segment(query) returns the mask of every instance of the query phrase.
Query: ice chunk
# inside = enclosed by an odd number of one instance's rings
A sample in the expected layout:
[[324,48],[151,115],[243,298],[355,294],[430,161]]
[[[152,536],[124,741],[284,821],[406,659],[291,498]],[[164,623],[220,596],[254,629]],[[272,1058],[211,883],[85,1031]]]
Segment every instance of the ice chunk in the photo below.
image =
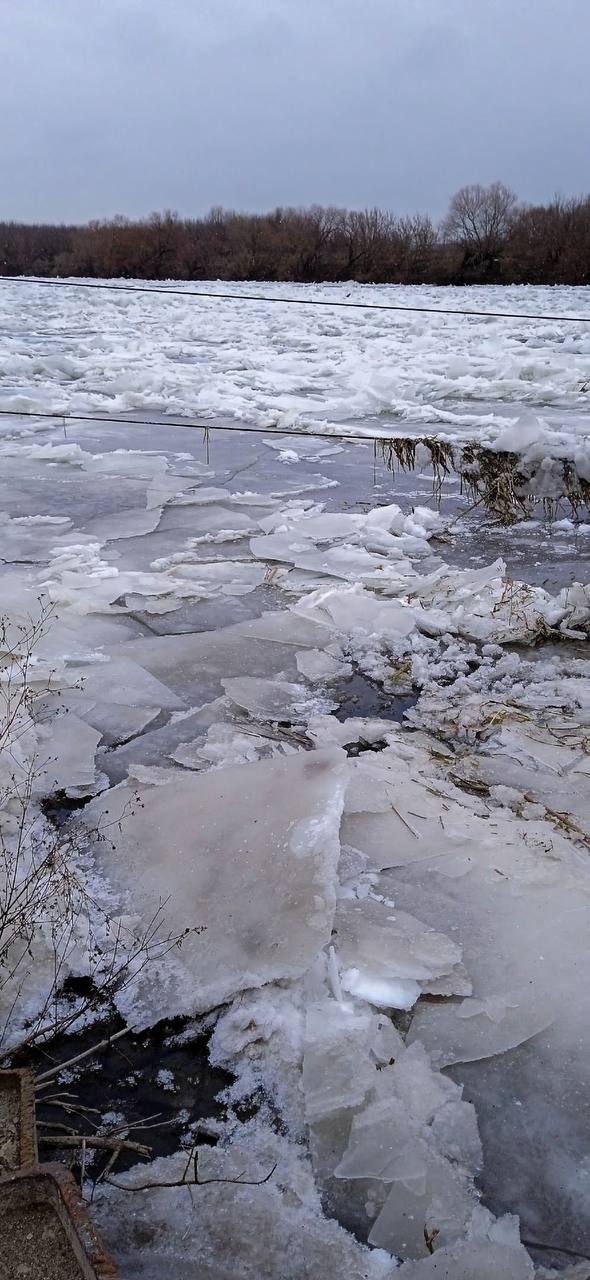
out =
[[405,1257],[422,1257],[427,1251],[425,1230],[432,1231],[440,1246],[462,1235],[477,1203],[472,1176],[481,1168],[481,1150],[474,1108],[461,1100],[461,1090],[451,1081],[433,1069],[422,1047],[399,1051],[392,1066],[384,1066],[376,1080],[377,1097],[353,1117],[349,1143],[334,1173],[338,1179],[376,1179],[392,1187],[369,1233],[371,1243]]
[[310,683],[327,682],[350,675],[352,670],[350,664],[340,661],[324,650],[316,649],[302,651],[296,654],[296,661],[298,670]]
[[[405,992],[404,983],[409,981],[414,1004],[420,992],[417,982],[448,974],[461,959],[461,947],[448,937],[434,930],[406,912],[395,909],[370,897],[359,899],[342,899],[338,904],[334,925],[336,945],[340,962],[347,971],[341,976],[344,988],[372,1000],[363,988],[401,982]],[[383,999],[374,999],[372,1003],[387,1004],[385,989]],[[409,1007],[406,1003],[399,1006],[392,1007]]]
[[319,588],[293,606],[293,610],[312,620],[335,628],[346,635],[369,636],[377,635],[400,638],[409,635],[415,628],[415,615],[414,610],[396,602],[381,601],[370,592],[355,584],[345,588]]
[[516,1248],[491,1242],[474,1241],[460,1243],[435,1251],[431,1257],[415,1262],[408,1262],[400,1270],[400,1280],[534,1280],[534,1265],[523,1247]]
[[84,532],[99,542],[104,543],[119,539],[142,537],[156,530],[159,524],[163,508],[157,506],[150,509],[136,508],[131,509],[96,517],[81,526]]
[[482,1146],[478,1128],[475,1106],[456,1097],[450,1097],[433,1117],[431,1125],[432,1134],[438,1150],[448,1159],[477,1174],[481,1169],[483,1159]]
[[352,1005],[343,1004],[335,1000],[325,1000],[308,1008],[306,1023],[303,1066],[303,1081],[306,1120],[309,1124],[322,1119],[332,1112],[359,1105],[375,1085],[377,1062],[370,1054],[371,1037],[376,1021],[369,1011],[356,1011]]
[[85,667],[77,672],[75,668],[71,668],[74,678],[78,676],[83,695],[98,702],[103,701],[122,705],[124,707],[153,708],[173,710],[184,709],[184,702],[164,684],[153,676],[140,665],[126,656],[122,656],[98,666]]
[[411,979],[396,979],[376,977],[353,967],[345,970],[341,976],[342,987],[348,993],[377,1007],[389,1009],[409,1010],[414,1006],[421,993],[421,986]]
[[458,1005],[429,1006],[428,1010],[418,1009],[411,1029],[410,1040],[418,1039],[431,1051],[440,1066],[447,1066],[459,1062],[468,1062],[505,1052],[545,1030],[555,1019],[551,1000],[543,993],[534,993],[529,989],[523,988],[484,999],[467,998]]
[[336,1170],[336,1176],[343,1178],[375,1178],[386,1183],[398,1182],[423,1185],[426,1177],[428,1153],[417,1132],[416,1126],[399,1100],[390,1098],[370,1105],[354,1118],[349,1148]]
[[[223,688],[232,701],[245,710],[255,719],[263,721],[303,721],[312,711],[319,710],[322,705],[321,698],[311,696],[304,686],[280,680],[266,680],[255,677],[244,676],[222,681]],[[322,709],[328,709],[332,705],[323,700],[324,704]]]
[[102,735],[74,714],[61,714],[54,717],[45,731],[39,746],[35,790],[42,794],[50,794],[55,791],[65,791],[67,795],[83,790],[93,788],[95,781],[95,752]]
[[335,905],[336,868],[339,852],[338,830],[343,798],[345,756],[336,748],[178,778],[164,786],[140,789],[141,807],[127,812],[134,793],[123,785],[87,807],[84,817],[91,828],[107,814],[112,838],[95,849],[98,863],[118,889],[132,891],[134,907],[149,921],[159,900],[167,901],[166,916],[176,930],[205,925],[204,932],[186,937],[169,989],[160,990],[151,973],[141,993],[134,996],[134,1016],[153,1021],[162,1016],[214,1007],[239,990],[303,973],[330,935]]
[[[369,1234],[369,1243],[404,1258],[422,1258],[427,1252],[426,1238],[434,1239],[439,1247],[453,1242],[465,1232],[477,1202],[476,1195],[470,1182],[459,1168],[432,1152],[424,1142],[423,1164],[418,1158],[421,1140],[414,1138],[414,1146],[408,1147],[406,1164],[397,1166],[400,1176],[395,1182]],[[418,1169],[418,1176],[410,1177],[414,1169]]]

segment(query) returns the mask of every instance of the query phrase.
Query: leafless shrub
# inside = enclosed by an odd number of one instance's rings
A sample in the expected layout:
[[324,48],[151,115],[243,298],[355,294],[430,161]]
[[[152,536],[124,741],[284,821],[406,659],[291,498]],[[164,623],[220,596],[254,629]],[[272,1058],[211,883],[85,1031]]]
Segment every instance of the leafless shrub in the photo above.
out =
[[[107,1007],[147,966],[181,944],[183,936],[168,930],[165,924],[165,903],[156,903],[150,921],[136,929],[93,886],[88,842],[108,841],[112,834],[107,820],[84,836],[71,823],[61,826],[44,815],[38,786],[39,770],[35,722],[36,705],[55,685],[51,671],[37,658],[35,650],[48,619],[47,610],[41,609],[38,619],[15,623],[0,617],[0,1009],[0,1061],[21,1047],[33,1045],[80,1026],[89,1015]],[[83,965],[86,995],[65,997],[62,988],[75,961]],[[123,816],[127,817],[141,799],[133,798]]]
[[380,456],[390,472],[413,470],[417,464],[417,452],[419,447],[425,450],[429,458],[433,476],[433,496],[440,503],[445,480],[453,472],[460,477],[462,493],[467,495],[471,509],[480,505],[501,523],[508,525],[531,516],[537,506],[541,505],[544,517],[552,521],[564,505],[575,519],[590,511],[590,483],[580,476],[573,462],[565,460],[555,470],[553,477],[555,492],[551,497],[536,492],[537,470],[536,465],[526,465],[518,454],[484,447],[475,441],[456,446],[432,437],[384,437],[374,443],[375,456]]

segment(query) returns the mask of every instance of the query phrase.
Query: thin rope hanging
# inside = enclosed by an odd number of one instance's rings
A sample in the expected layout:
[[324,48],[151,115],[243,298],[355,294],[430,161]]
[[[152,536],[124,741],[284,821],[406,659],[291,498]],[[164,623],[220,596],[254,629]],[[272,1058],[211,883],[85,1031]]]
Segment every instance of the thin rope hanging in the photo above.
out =
[[190,297],[247,302],[262,302],[272,304],[312,306],[325,308],[334,307],[346,309],[371,310],[496,319],[530,320],[534,321],[590,324],[590,316],[567,316],[559,314],[545,314],[514,312],[500,312],[454,308],[442,308],[405,304],[383,303],[325,299],[302,298],[205,290],[181,289],[142,285],[119,285],[101,281],[88,281],[5,276],[0,276],[0,284],[6,282],[19,285],[35,285],[53,288],[94,289],[128,293],[157,294],[174,297]]

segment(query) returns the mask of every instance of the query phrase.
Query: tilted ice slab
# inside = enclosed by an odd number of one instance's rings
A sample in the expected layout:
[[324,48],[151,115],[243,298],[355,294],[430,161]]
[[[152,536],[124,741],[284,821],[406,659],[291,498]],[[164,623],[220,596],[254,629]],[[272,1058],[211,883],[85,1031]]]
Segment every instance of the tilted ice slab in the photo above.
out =
[[335,656],[325,650],[319,649],[303,650],[296,654],[297,669],[309,683],[329,683],[338,679],[347,677],[352,671],[350,664],[341,661]]
[[[436,1251],[431,1257],[415,1262],[406,1263],[399,1272],[400,1279],[407,1280],[532,1280],[536,1273],[532,1261],[524,1248],[515,1242],[505,1243],[480,1236]],[[551,1276],[557,1276],[558,1272],[551,1272]],[[579,1280],[584,1280],[580,1274]]]
[[[578,1194],[577,1170],[590,1137],[587,1116],[576,1107],[575,1131],[572,1127],[572,1100],[584,1091],[589,1044],[584,1028],[590,1023],[590,1001],[580,975],[587,972],[590,956],[587,929],[590,884],[585,851],[578,852],[557,828],[537,815],[520,817],[508,808],[490,806],[452,788],[433,739],[430,753],[406,743],[403,750],[380,752],[381,794],[371,783],[371,769],[367,763],[365,815],[360,777],[350,802],[354,811],[343,823],[343,838],[369,859],[369,865],[390,866],[373,884],[373,890],[435,930],[441,929],[463,949],[463,961],[474,992],[462,1000],[418,1001],[407,1042],[423,1044],[439,1067],[453,1066],[454,1077],[467,1083],[483,1131],[485,1180],[495,1204],[519,1211],[534,1239],[547,1239],[548,1214],[556,1226],[553,1237],[585,1251],[590,1235],[590,1217]],[[382,789],[389,755],[390,780]]]
[[263,721],[291,721],[304,722],[313,712],[332,709],[336,705],[317,695],[312,695],[302,685],[280,680],[266,680],[255,677],[243,676],[222,681],[225,692],[238,707],[242,708],[255,719]]
[[125,645],[119,651],[120,655],[95,665],[83,667],[71,666],[72,679],[78,679],[80,689],[85,697],[94,699],[98,703],[103,701],[120,705],[126,708],[132,707],[165,709],[174,711],[183,709],[185,704],[166,684],[156,678],[127,654]]
[[303,1047],[302,1080],[306,1122],[312,1126],[344,1111],[360,1107],[374,1090],[377,1082],[377,1072],[403,1049],[403,1041],[388,1019],[376,1015],[368,1005],[329,998],[309,1002],[306,1010]]
[[67,796],[86,792],[92,794],[95,782],[95,753],[102,734],[73,713],[55,715],[48,725],[39,727],[37,731],[38,743],[34,788],[40,795],[49,795],[63,790]]
[[159,901],[166,901],[166,921],[175,932],[204,926],[202,933],[188,935],[167,986],[162,989],[151,976],[133,997],[132,1017],[149,1023],[170,1015],[212,1008],[240,990],[303,973],[330,935],[335,905],[337,863],[340,851],[338,832],[345,784],[343,752],[335,748],[175,779],[167,785],[139,789],[139,804],[131,815],[134,790],[124,784],[89,805],[83,818],[89,827],[108,820],[110,841],[96,845],[97,863],[116,888],[129,894],[133,907],[147,925]]
[[426,1255],[425,1231],[436,1230],[438,1246],[454,1241],[465,1231],[478,1204],[472,1178],[481,1167],[481,1150],[474,1108],[462,1100],[462,1089],[433,1069],[421,1045],[399,1051],[394,1063],[378,1073],[375,1099],[353,1117],[348,1146],[335,1171],[336,1178],[372,1180],[385,1185],[389,1193],[368,1235],[371,1243],[408,1258]]
[[378,1007],[407,1009],[412,1007],[421,994],[419,980],[426,981],[449,975],[461,959],[461,948],[449,938],[422,923],[412,915],[396,909],[392,904],[367,897],[359,900],[345,898],[339,902],[334,923],[334,943],[342,970],[340,980],[344,990],[361,997]]

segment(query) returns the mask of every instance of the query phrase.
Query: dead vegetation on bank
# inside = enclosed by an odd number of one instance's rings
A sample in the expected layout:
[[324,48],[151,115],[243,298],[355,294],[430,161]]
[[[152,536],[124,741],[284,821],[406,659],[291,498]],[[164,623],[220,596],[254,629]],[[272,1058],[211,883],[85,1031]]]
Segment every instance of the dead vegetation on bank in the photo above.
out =
[[546,493],[548,475],[542,464],[528,465],[518,454],[485,447],[474,442],[458,445],[429,436],[383,438],[375,442],[375,453],[392,473],[412,471],[425,464],[432,469],[434,497],[440,502],[445,481],[453,474],[459,477],[462,492],[473,507],[482,506],[501,523],[507,525],[530,518],[541,511],[543,518],[552,520],[564,512],[576,519],[590,518],[590,483],[580,476],[573,462],[569,460],[554,460],[551,471],[551,494]]

